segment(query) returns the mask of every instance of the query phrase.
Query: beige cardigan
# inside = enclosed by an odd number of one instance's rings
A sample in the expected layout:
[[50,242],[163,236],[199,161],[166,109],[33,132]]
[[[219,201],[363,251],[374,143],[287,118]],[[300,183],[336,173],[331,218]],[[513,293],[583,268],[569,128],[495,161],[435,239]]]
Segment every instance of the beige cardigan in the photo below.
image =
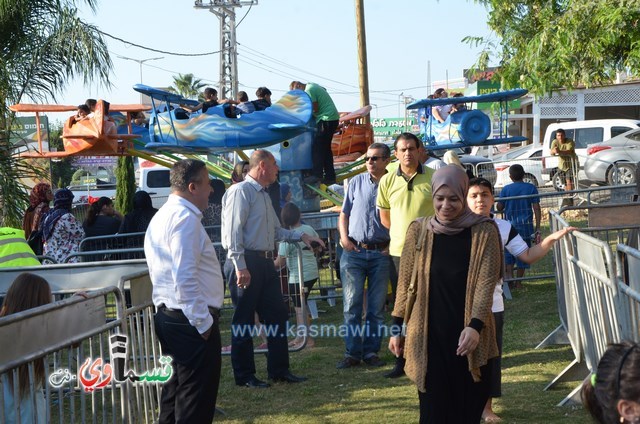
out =
[[[495,325],[491,309],[495,286],[502,276],[503,262],[503,251],[496,225],[492,222],[483,222],[472,227],[471,257],[469,265],[466,293],[464,323],[468,324],[472,318],[478,318],[485,323],[480,335],[480,341],[475,351],[468,355],[469,369],[475,382],[480,381],[480,367],[486,364],[489,359],[499,354],[496,342]],[[424,265],[418,273],[416,288],[416,300],[407,327],[407,334],[404,346],[404,355],[406,359],[405,371],[409,378],[416,383],[419,391],[426,392],[428,317],[428,307],[429,277],[433,239],[433,232],[427,231],[423,246],[420,252],[419,263]],[[407,232],[400,263],[398,286],[393,316],[404,318],[407,296],[416,254],[416,244],[424,217],[411,222]]]

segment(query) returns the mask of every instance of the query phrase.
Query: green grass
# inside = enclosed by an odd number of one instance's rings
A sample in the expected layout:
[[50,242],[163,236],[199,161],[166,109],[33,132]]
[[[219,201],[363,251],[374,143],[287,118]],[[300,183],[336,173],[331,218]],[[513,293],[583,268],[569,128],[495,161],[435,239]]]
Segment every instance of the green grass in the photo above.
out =
[[[344,370],[336,370],[335,365],[342,357],[344,350],[343,342],[340,338],[316,339],[316,347],[290,354],[292,373],[309,377],[309,381],[297,385],[277,384],[266,390],[249,389],[235,386],[229,357],[224,357],[218,405],[227,416],[217,416],[215,420],[227,423],[380,423],[405,423],[418,421],[418,403],[416,387],[406,377],[395,380],[384,379],[382,375],[390,369],[393,359],[384,342],[380,357],[390,365],[377,370],[364,365]],[[579,382],[566,383],[546,393],[542,390],[574,357],[569,346],[556,346],[539,350],[533,348],[558,325],[555,291],[555,285],[551,280],[524,283],[524,288],[514,291],[514,300],[506,302],[503,371],[503,397],[494,401],[494,408],[506,423],[573,423],[590,421],[581,406],[563,407],[556,406]],[[326,310],[314,324],[339,324],[342,319],[341,301],[334,309],[319,301],[319,308]],[[266,379],[266,364],[264,355],[257,355],[256,360],[257,378]],[[227,312],[223,318],[222,328],[229,328],[230,316]],[[229,331],[223,332],[223,340],[229,340]]]

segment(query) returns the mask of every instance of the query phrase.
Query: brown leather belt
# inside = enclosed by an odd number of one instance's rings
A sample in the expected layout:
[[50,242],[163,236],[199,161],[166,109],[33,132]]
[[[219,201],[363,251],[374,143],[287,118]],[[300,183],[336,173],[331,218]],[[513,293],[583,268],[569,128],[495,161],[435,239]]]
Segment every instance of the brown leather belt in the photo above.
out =
[[383,250],[389,246],[389,241],[376,243],[370,243],[358,242],[351,238],[349,239],[358,247],[360,247],[366,250]]
[[257,256],[263,258],[270,259],[274,259],[275,257],[274,252],[272,251],[267,251],[249,250],[245,250],[245,255],[250,256]]

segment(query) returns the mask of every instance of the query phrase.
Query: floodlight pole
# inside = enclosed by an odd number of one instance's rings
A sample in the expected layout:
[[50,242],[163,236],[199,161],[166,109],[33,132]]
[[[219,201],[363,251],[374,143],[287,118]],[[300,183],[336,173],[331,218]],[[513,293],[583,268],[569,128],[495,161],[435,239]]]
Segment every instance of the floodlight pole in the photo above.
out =
[[[142,85],[143,81],[143,74],[142,67],[143,63],[148,62],[146,61],[159,60],[164,59],[164,57],[158,57],[143,59],[142,60],[118,55],[117,57],[122,59],[129,60],[136,62],[139,64],[140,74],[140,82]],[[140,93],[140,102],[142,105],[143,99],[143,95],[144,94]]]
[[220,74],[218,95],[220,99],[232,98],[235,99],[238,91],[237,50],[236,37],[236,17],[235,8],[240,7],[257,5],[259,0],[210,0],[207,2],[200,0],[195,0],[194,4],[194,8],[199,9],[206,9],[218,17],[220,22]]

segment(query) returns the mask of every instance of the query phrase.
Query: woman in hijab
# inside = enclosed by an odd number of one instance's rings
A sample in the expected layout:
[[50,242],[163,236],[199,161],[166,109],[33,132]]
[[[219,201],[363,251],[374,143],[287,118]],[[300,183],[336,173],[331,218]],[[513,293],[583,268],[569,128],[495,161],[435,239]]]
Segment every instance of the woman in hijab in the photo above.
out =
[[[202,222],[204,227],[221,226],[222,198],[226,190],[224,182],[219,179],[211,179],[210,183],[212,190],[209,196],[207,208],[203,212],[203,217]],[[220,230],[218,227],[216,232],[219,236]],[[220,241],[219,238],[213,241]]]
[[43,216],[48,212],[50,208],[49,205],[53,197],[51,186],[47,183],[38,183],[33,188],[30,195],[30,205],[25,212],[22,227],[25,233],[25,238],[28,240],[32,232],[38,230]]
[[[63,188],[57,190],[54,195],[54,209],[50,210],[43,219],[42,228],[44,241],[45,239],[43,252],[45,256],[52,257],[58,263],[63,263],[67,257],[71,254],[79,251],[80,242],[84,238],[85,234],[81,224],[76,219],[71,212],[72,203],[74,196],[70,189]],[[68,262],[79,262],[79,257],[74,257]]]
[[[124,216],[120,227],[118,233],[145,233],[152,218],[158,210],[153,207],[151,197],[148,192],[141,190],[135,193],[133,199],[133,210]],[[142,248],[144,244],[144,234],[136,235],[127,236],[124,247],[129,248]],[[127,254],[122,254],[121,259],[129,259],[144,258],[144,251]]]
[[231,175],[231,183],[234,184],[244,181],[245,177],[249,171],[249,161],[239,161],[234,167],[234,169]]
[[[389,348],[397,356],[404,355],[406,361],[405,372],[418,385],[421,423],[478,423],[489,395],[488,360],[498,355],[493,317],[491,313],[493,290],[502,273],[502,251],[498,230],[490,218],[474,214],[467,206],[468,177],[460,167],[450,165],[435,171],[432,180],[432,192],[435,216],[417,219],[409,226],[401,259],[397,295],[393,315],[397,330],[403,324],[407,325],[406,341],[397,334],[390,339]],[[410,290],[411,278],[415,279],[414,290]]]
[[129,233],[146,232],[148,225],[158,209],[153,207],[151,197],[148,192],[141,190],[135,193],[133,199],[133,210],[125,215],[120,227],[118,233]]

